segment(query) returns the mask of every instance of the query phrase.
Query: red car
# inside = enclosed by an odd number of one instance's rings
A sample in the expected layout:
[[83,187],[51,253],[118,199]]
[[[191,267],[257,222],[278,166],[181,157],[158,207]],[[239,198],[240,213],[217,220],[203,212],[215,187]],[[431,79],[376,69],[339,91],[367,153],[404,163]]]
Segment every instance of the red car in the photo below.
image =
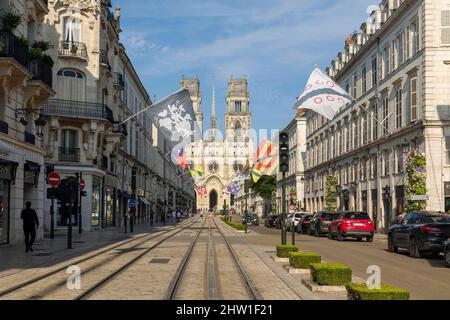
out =
[[337,218],[331,222],[329,229],[329,238],[334,240],[335,236],[339,241],[343,241],[347,237],[355,238],[360,242],[364,236],[368,242],[373,242],[374,232],[374,223],[366,212],[340,212]]

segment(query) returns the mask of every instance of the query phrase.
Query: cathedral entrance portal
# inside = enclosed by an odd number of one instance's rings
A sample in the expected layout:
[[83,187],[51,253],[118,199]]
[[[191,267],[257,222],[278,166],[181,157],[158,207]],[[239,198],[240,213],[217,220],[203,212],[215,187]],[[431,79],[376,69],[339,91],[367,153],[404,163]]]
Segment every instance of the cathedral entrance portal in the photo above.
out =
[[214,190],[212,190],[209,196],[209,209],[215,211],[217,209],[218,201],[218,195],[216,191]]

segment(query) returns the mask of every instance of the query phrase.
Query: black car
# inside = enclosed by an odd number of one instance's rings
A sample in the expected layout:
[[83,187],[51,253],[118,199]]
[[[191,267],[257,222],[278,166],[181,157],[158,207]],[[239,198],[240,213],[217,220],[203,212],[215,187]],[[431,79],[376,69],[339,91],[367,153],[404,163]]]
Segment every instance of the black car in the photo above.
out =
[[446,266],[450,268],[450,237],[449,240],[445,243],[444,256],[444,261]]
[[257,226],[259,225],[259,221],[257,215],[253,213],[249,213],[247,216],[247,220],[244,215],[244,218],[242,220],[242,224],[246,225],[245,224]]
[[315,213],[311,220],[310,219],[308,230],[308,234],[311,235],[319,236],[324,234],[328,234],[329,230],[329,227],[333,219],[337,217],[337,212],[318,212],[316,213]]
[[415,258],[424,257],[427,253],[437,257],[441,252],[444,252],[445,244],[450,237],[450,215],[436,212],[424,211],[418,212],[410,212],[402,219],[400,223],[394,225],[389,229],[388,236],[388,250],[391,252],[397,252],[399,248],[410,250],[409,251],[410,256]]
[[276,217],[277,219],[278,215],[269,215],[264,221],[264,223],[265,227],[270,228],[272,228],[276,226]]
[[300,220],[297,226],[297,232],[300,233],[306,234],[308,232],[310,220],[314,217],[313,216],[312,214],[305,214]]

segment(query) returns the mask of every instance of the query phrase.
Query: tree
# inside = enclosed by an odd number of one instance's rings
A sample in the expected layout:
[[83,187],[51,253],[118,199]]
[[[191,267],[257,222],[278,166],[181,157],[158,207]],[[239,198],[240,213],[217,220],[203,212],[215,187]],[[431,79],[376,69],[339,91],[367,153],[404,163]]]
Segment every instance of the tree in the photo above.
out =
[[337,190],[336,189],[337,184],[337,180],[336,178],[332,176],[328,176],[326,180],[326,202],[327,210],[330,211],[336,211],[337,198],[336,195]]
[[254,183],[253,180],[245,180],[245,188],[250,188],[259,196],[264,199],[264,213],[266,217],[271,209],[273,195],[276,191],[276,186],[277,182],[275,176],[262,176],[257,183]]
[[416,211],[420,211],[425,210],[427,206],[426,201],[412,201],[411,198],[412,195],[426,195],[427,191],[426,184],[426,159],[425,154],[417,150],[411,150],[408,154],[406,162],[405,189],[406,202],[405,209],[406,212]]

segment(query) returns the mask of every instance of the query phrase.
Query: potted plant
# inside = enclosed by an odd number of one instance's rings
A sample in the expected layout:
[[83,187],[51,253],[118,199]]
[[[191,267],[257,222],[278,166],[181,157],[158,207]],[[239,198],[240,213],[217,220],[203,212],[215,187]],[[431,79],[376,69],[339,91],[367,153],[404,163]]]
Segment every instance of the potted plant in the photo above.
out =
[[12,12],[8,12],[3,15],[2,16],[2,23],[3,27],[1,28],[5,31],[9,31],[10,32],[14,30],[19,26],[22,21],[22,20],[21,16],[16,14]]

